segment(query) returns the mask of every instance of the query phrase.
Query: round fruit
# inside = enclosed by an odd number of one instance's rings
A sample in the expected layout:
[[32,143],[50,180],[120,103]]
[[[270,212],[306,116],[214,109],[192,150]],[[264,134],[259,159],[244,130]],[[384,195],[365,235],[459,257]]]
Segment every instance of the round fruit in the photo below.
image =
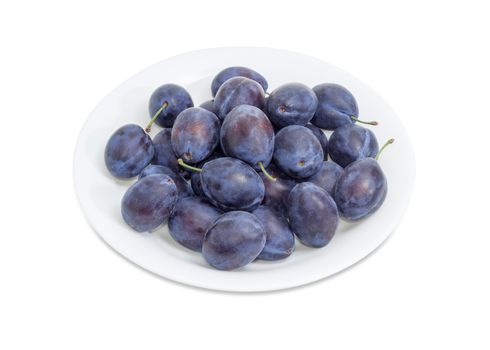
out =
[[222,125],[220,137],[222,149],[226,155],[243,160],[257,170],[268,166],[272,158],[274,146],[274,130],[268,118],[261,110],[256,107],[248,105],[241,105],[234,108],[227,116]]
[[249,68],[245,67],[228,67],[223,70],[216,75],[212,82],[211,87],[212,95],[215,96],[217,92],[223,83],[229,79],[235,77],[245,77],[255,81],[261,85],[264,91],[267,91],[268,87],[268,84],[265,78],[257,72]]
[[350,124],[337,128],[331,135],[329,143],[329,153],[333,161],[343,167],[345,167],[354,161],[369,157],[373,158],[377,155],[379,148],[378,143],[374,134],[371,130],[365,128],[354,124]]
[[157,88],[152,94],[149,101],[149,113],[152,120],[157,115],[154,121],[159,125],[163,127],[172,127],[177,116],[184,110],[194,106],[191,96],[183,87],[175,84],[166,84]]
[[199,107],[194,107],[187,109],[180,113],[175,122],[171,132],[171,139],[173,150],[177,157],[183,159],[186,163],[195,164],[205,159],[211,155],[219,142],[220,123],[215,114]]
[[122,200],[121,211],[124,221],[135,230],[139,232],[152,231],[167,221],[174,207],[177,200],[177,187],[171,178],[167,175],[155,174],[146,177],[133,184],[126,192]]
[[283,128],[276,134],[275,141],[275,146],[273,156],[274,161],[278,167],[291,177],[298,178],[306,178],[311,176],[317,172],[321,167],[324,157],[323,150],[319,141],[310,130],[303,126],[294,125]]
[[250,79],[243,77],[233,77],[222,84],[217,93],[214,102],[217,112],[217,116],[222,120],[224,120],[227,114],[235,107],[241,105],[251,105],[263,110],[265,102],[265,98],[264,91],[260,84]]
[[220,215],[222,215],[222,211],[209,204],[205,199],[193,196],[179,199],[169,220],[168,225],[171,236],[179,243],[187,248],[196,251],[201,251],[203,239],[206,232]]
[[303,244],[312,247],[322,247],[328,244],[334,235],[338,226],[339,216],[336,204],[330,195],[323,189],[311,183],[306,182],[298,184],[294,187],[289,196],[288,214],[291,227],[293,231]]
[[317,107],[318,101],[316,96],[312,90],[305,85],[298,83],[289,83],[281,86],[272,92],[268,98],[267,107],[267,114],[273,123],[279,127],[284,127],[290,125],[300,125],[304,126],[312,119]]
[[283,214],[268,206],[260,206],[252,212],[259,220],[262,224],[266,233],[266,242],[263,249],[257,258],[264,260],[279,260],[288,257],[294,250],[295,241],[293,232],[292,232],[287,220]]
[[128,124],[116,130],[107,143],[104,156],[106,167],[113,176],[124,179],[131,178],[138,175],[150,162],[154,156],[154,147],[151,139],[140,126],[132,124]]
[[247,212],[239,211],[232,211],[225,214],[218,218],[205,235],[202,247],[202,252],[205,259],[211,266],[221,270],[233,270],[244,266],[256,259],[264,247],[266,240],[266,234],[264,228],[257,217]]

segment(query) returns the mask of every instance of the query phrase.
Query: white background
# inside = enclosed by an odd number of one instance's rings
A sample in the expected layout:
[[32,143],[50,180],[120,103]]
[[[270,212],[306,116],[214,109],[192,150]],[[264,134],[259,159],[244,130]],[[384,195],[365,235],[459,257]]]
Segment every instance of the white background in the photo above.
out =
[[[0,146],[1,186],[0,273],[0,349],[279,349],[283,348],[322,349],[489,349],[490,278],[489,179],[490,13],[483,1],[279,1],[92,1],[2,1],[0,7]],[[94,105],[123,80],[156,61],[186,51],[219,46],[265,46],[288,49],[312,55],[342,67],[376,89],[396,110],[411,135],[417,158],[417,178],[412,203],[397,231],[376,253],[344,273],[305,287],[268,294],[231,294],[205,291],[175,284],[142,271],[109,249],[91,230],[78,207],[72,184],[72,156],[78,133]]]

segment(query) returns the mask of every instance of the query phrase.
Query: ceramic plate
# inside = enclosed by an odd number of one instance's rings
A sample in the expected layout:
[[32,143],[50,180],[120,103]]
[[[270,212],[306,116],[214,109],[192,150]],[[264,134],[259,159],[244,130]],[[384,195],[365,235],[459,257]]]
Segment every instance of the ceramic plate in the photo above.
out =
[[[347,268],[365,257],[378,247],[397,226],[409,202],[415,174],[415,165],[413,153],[408,136],[401,122],[386,101],[369,87],[348,73],[328,63],[299,53],[265,48],[220,48],[192,52],[173,57],[151,66],[129,79],[106,96],[89,116],[79,136],[74,159],[74,182],[80,204],[91,226],[112,248],[137,265],[162,277],[189,285],[224,291],[266,291],[283,289],[302,285],[325,278]],[[319,249],[308,248],[297,242],[295,252],[286,260],[275,262],[257,261],[238,271],[227,272],[215,270],[208,265],[200,254],[186,249],[172,240],[166,226],[151,234],[140,234],[130,229],[123,221],[120,211],[120,201],[125,191],[133,181],[120,181],[113,178],[105,168],[103,153],[107,140],[116,129],[127,123],[136,123],[144,127],[149,119],[147,104],[149,97],[155,88],[165,83],[176,83],[185,87],[190,93],[196,106],[211,97],[210,84],[215,74],[226,67],[238,65],[249,67],[261,73],[269,81],[269,91],[286,82],[300,82],[310,86],[325,82],[338,83],[348,88],[357,98],[361,118],[379,120],[379,126],[372,128],[380,144],[392,136],[397,141],[383,153],[380,162],[388,181],[388,194],[382,207],[373,215],[355,224],[342,222],[335,236],[326,247]],[[161,129],[157,126],[153,126],[152,137]]]

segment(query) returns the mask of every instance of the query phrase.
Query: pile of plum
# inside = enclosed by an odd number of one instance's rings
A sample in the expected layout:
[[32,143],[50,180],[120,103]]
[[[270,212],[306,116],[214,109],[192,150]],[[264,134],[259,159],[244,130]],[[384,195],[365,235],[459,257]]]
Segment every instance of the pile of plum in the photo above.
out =
[[[211,91],[214,98],[195,108],[190,94],[182,87],[174,84],[166,84],[157,88],[149,99],[149,112],[151,120],[146,129],[134,124],[122,126],[110,138],[105,149],[105,163],[110,173],[119,179],[139,178],[129,188],[122,199],[122,217],[127,224],[138,232],[153,232],[167,222],[171,236],[184,247],[200,252],[210,265],[222,271],[243,267],[256,259],[277,260],[288,257],[294,250],[296,237],[306,246],[317,248],[327,245],[335,234],[340,218],[350,221],[357,221],[375,212],[384,201],[387,191],[386,178],[377,161],[379,154],[394,139],[390,139],[380,150],[374,133],[357,123],[376,125],[376,122],[363,122],[358,119],[358,107],[354,96],[345,88],[337,84],[325,83],[311,88],[299,83],[284,84],[268,94],[268,82],[262,75],[246,67],[229,67],[220,72],[212,82]],[[164,128],[152,139],[148,134],[153,122]],[[329,140],[322,129],[333,130]]]

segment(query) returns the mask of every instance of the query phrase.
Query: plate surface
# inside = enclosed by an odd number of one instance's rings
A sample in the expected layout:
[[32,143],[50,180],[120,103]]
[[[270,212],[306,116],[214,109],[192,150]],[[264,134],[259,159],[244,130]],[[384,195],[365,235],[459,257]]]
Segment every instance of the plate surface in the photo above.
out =
[[[264,48],[220,48],[192,52],[170,58],[148,68],[129,79],[104,98],[90,115],[79,136],[74,158],[74,179],[76,191],[83,211],[90,224],[103,240],[119,253],[134,263],[162,277],[190,285],[211,289],[229,291],[266,291],[283,289],[307,284],[337,273],[362,259],[378,247],[392,232],[400,220],[408,204],[412,190],[415,173],[415,164],[413,152],[407,133],[392,109],[376,92],[351,75],[336,67],[317,59],[293,52]],[[216,270],[208,266],[200,254],[185,249],[172,240],[166,226],[152,234],[139,234],[129,228],[122,219],[120,212],[120,201],[125,191],[133,181],[119,181],[111,177],[104,165],[103,153],[107,140],[116,129],[127,123],[137,123],[144,127],[149,119],[147,105],[149,97],[155,88],[165,83],[178,83],[191,93],[195,106],[211,98],[210,83],[215,74],[226,67],[236,65],[247,66],[261,73],[269,82],[269,91],[286,82],[300,82],[310,86],[325,82],[334,82],[345,86],[354,94],[358,102],[361,118],[378,120],[380,125],[372,128],[381,144],[392,136],[397,141],[385,151],[380,160],[381,165],[388,179],[388,193],[384,205],[372,216],[356,224],[342,222],[335,236],[326,247],[319,249],[308,248],[297,242],[296,251],[287,259],[277,262],[255,262],[238,271],[226,272]],[[152,137],[161,129],[155,125],[152,131]]]

